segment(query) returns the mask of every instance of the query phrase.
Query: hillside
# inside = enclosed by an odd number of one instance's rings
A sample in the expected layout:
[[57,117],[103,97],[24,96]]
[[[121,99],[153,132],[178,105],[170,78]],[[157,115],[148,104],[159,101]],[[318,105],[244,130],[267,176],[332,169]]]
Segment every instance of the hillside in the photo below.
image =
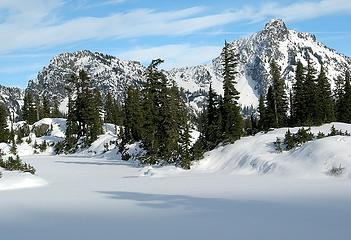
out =
[[[308,59],[319,69],[322,63],[332,84],[337,76],[344,73],[345,69],[351,66],[351,59],[318,42],[314,35],[307,33],[303,33],[288,29],[282,20],[272,20],[266,24],[263,30],[248,37],[237,41],[230,42],[232,51],[239,53],[238,78],[237,88],[240,93],[239,103],[243,106],[257,106],[259,94],[265,94],[269,83],[269,64],[274,58],[282,69],[287,91],[291,88],[296,64],[299,59],[305,66]],[[128,85],[140,86],[145,80],[144,72],[145,67],[134,61],[124,61],[116,57],[98,53],[93,53],[86,50],[72,53],[63,53],[53,58],[48,65],[44,67],[37,77],[29,82],[27,90],[32,91],[40,95],[56,96],[61,100],[67,96],[65,89],[67,81],[72,73],[76,73],[81,69],[86,70],[93,80],[93,85],[102,91],[104,97],[109,90],[118,99],[123,99],[123,93]],[[211,64],[172,69],[164,72],[181,87],[185,90],[189,104],[195,111],[202,108],[204,98],[211,82],[215,91],[222,94],[221,58],[219,57],[213,60]]]

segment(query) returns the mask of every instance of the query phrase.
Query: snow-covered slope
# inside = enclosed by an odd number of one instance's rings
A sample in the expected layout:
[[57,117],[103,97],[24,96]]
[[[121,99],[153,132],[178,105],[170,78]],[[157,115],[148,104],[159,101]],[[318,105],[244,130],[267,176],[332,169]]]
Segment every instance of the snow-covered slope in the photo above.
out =
[[[338,53],[334,50],[329,48],[317,41],[315,35],[308,33],[303,33],[288,29],[282,20],[272,20],[265,25],[263,30],[246,38],[229,43],[233,51],[239,54],[239,58],[237,82],[237,88],[241,94],[239,101],[243,106],[257,106],[259,94],[265,94],[269,84],[269,65],[272,60],[275,60],[281,68],[282,73],[286,83],[287,90],[291,88],[292,83],[298,59],[306,66],[308,58],[318,71],[322,63],[332,84],[335,78],[341,74],[343,74],[346,69],[351,67],[351,58]],[[173,69],[169,72],[172,77],[179,85],[192,92],[200,90],[208,90],[210,81],[212,81],[213,87],[217,92],[222,93],[221,58],[219,57],[213,60],[211,64],[198,66]]]
[[[232,174],[270,174],[282,176],[313,177],[326,177],[333,167],[337,168],[341,165],[345,170],[344,177],[351,178],[351,136],[335,136],[323,138],[306,143],[301,146],[293,150],[280,152],[276,151],[274,144],[277,138],[283,139],[288,128],[282,128],[266,133],[260,133],[254,136],[245,137],[231,145],[222,146],[206,154],[205,158],[193,167],[193,171],[208,172],[218,172]],[[331,133],[329,132],[333,124],[335,128],[344,131],[351,132],[351,124],[332,123],[317,127],[312,127],[311,132],[315,134],[322,132],[326,134]],[[299,128],[289,129],[292,133],[297,132]]]
[[112,56],[106,55],[99,53],[94,53],[86,50],[72,53],[63,53],[53,58],[50,62],[48,66],[44,67],[35,80],[29,81],[27,90],[29,90],[41,95],[57,96],[60,101],[67,96],[66,88],[67,82],[71,78],[72,74],[76,74],[83,69],[89,74],[93,82],[93,85],[101,91],[104,97],[109,91],[118,98],[121,98],[125,89],[130,85],[139,85],[143,78],[144,67],[140,63],[132,61],[124,61]]
[[12,112],[17,112],[21,106],[23,101],[23,92],[21,89],[14,87],[7,87],[0,85],[0,103],[4,103],[11,111]]
[[[243,106],[257,106],[258,96],[266,92],[269,82],[269,64],[274,58],[281,67],[287,90],[291,87],[295,67],[298,60],[305,64],[309,58],[318,70],[322,63],[332,84],[335,77],[343,73],[345,69],[351,67],[351,59],[325,46],[316,40],[314,35],[307,33],[302,33],[292,30],[288,30],[284,22],[280,20],[273,20],[266,24],[263,30],[244,39],[230,42],[231,49],[239,54],[239,60],[237,82],[237,87],[241,94],[239,101]],[[124,61],[112,56],[85,51],[70,53],[63,53],[53,58],[49,64],[38,74],[37,78],[29,82],[27,89],[44,95],[57,96],[62,100],[68,95],[65,91],[66,82],[70,77],[72,73],[76,73],[81,69],[85,69],[92,78],[94,85],[101,90],[103,97],[109,90],[119,99],[123,99],[123,90],[129,85],[138,85],[145,80],[143,73],[146,68],[139,63],[132,61]],[[219,57],[213,60],[211,64],[173,69],[165,73],[187,92],[189,102],[193,109],[198,110],[202,107],[204,98],[211,82],[218,93],[222,93],[221,60]]]

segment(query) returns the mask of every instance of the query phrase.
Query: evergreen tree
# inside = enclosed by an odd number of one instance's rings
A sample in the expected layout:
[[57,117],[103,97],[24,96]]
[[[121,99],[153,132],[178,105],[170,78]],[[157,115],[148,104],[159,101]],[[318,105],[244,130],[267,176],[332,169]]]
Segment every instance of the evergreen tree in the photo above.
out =
[[270,71],[272,79],[273,102],[274,116],[274,127],[281,127],[286,126],[287,122],[287,112],[288,106],[287,97],[284,88],[284,81],[281,76],[280,70],[278,66],[275,61],[272,61],[271,65],[269,66],[271,67]]
[[9,133],[7,121],[8,116],[8,112],[6,106],[2,103],[0,103],[0,143],[3,142],[8,142],[9,138]]
[[298,126],[303,124],[306,120],[306,111],[305,107],[308,100],[306,99],[304,89],[305,91],[304,84],[304,68],[300,60],[297,64],[295,75],[295,81],[293,85],[292,99],[291,110],[291,117],[292,125],[294,125]]
[[317,124],[321,124],[327,122],[331,122],[335,120],[334,109],[334,105],[332,95],[331,87],[328,79],[326,76],[323,66],[321,66],[320,74],[319,75],[317,79],[317,87],[316,92],[317,90],[316,113],[316,117],[315,121]]
[[40,112],[40,118],[47,118],[51,116],[51,106],[49,100],[45,95],[43,98],[41,111]]
[[114,100],[110,92],[109,91],[106,97],[105,105],[104,109],[105,111],[105,117],[104,119],[105,123],[115,123],[114,120],[114,115],[115,107]]
[[316,71],[311,62],[309,61],[308,60],[307,68],[307,72],[306,72],[304,88],[303,94],[305,98],[305,105],[304,109],[306,116],[304,123],[310,125],[315,123],[317,111],[317,88],[315,76],[316,75]]
[[125,133],[125,141],[128,142],[132,142],[139,141],[142,139],[143,131],[143,116],[142,105],[141,100],[140,91],[130,86],[127,91],[124,107],[125,115],[125,123],[124,121],[125,130],[124,135]]
[[37,120],[37,107],[34,100],[33,94],[30,92],[26,92],[24,98],[24,104],[22,108],[22,114],[23,120],[27,122],[28,124],[32,124],[36,122]]
[[339,112],[339,121],[347,123],[351,123],[351,92],[350,75],[348,71],[346,71],[345,76],[345,81],[344,88],[340,103],[339,108],[338,106]]
[[212,88],[212,84],[210,84],[209,92],[208,101],[206,112],[207,117],[206,119],[206,123],[204,129],[204,134],[205,146],[204,146],[207,150],[211,150],[216,147],[221,140],[222,140],[221,123],[221,112],[219,108],[218,96],[216,94],[213,90]]
[[238,62],[238,56],[230,49],[230,45],[225,41],[225,45],[221,54],[222,59],[223,71],[223,76],[224,80],[223,85],[224,90],[223,103],[222,121],[223,141],[231,143],[240,138],[242,134],[242,126],[243,128],[242,118],[240,114],[240,108],[238,104],[239,94],[235,87],[236,82],[235,80],[235,76],[237,73],[236,69]]
[[266,97],[266,103],[265,114],[264,123],[266,123],[265,127],[268,129],[274,127],[276,127],[276,122],[277,120],[276,115],[275,98],[274,100],[273,88],[271,85],[268,89]]
[[341,76],[341,75],[337,77],[334,82],[335,83],[335,87],[333,91],[334,95],[335,109],[335,115],[338,121],[339,121],[340,118],[342,113],[342,100],[344,92],[345,81],[344,76]]

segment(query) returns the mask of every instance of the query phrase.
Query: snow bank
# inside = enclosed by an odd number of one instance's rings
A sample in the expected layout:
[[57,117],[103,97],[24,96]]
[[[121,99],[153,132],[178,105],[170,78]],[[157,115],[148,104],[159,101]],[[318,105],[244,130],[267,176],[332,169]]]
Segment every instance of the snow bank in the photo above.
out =
[[[334,167],[339,167],[340,165],[345,168],[344,177],[351,178],[351,137],[347,136],[334,136],[321,139],[306,143],[302,146],[287,152],[278,153],[275,149],[274,143],[278,137],[283,139],[288,128],[280,128],[267,133],[260,133],[255,136],[245,137],[233,144],[219,147],[205,155],[204,159],[193,166],[193,171],[210,172],[222,172],[232,174],[269,174],[304,177],[328,177],[327,173]],[[316,134],[320,131],[326,133],[330,133],[330,128],[334,125],[336,129],[351,132],[351,124],[332,123],[326,124],[320,127],[312,127],[311,131]],[[293,133],[297,132],[299,128],[293,128],[289,130]]]
[[27,173],[26,174],[18,172],[13,172],[6,171],[2,172],[2,178],[0,178],[0,191],[9,190],[38,187],[43,186],[47,184],[47,182],[41,178],[32,175]]

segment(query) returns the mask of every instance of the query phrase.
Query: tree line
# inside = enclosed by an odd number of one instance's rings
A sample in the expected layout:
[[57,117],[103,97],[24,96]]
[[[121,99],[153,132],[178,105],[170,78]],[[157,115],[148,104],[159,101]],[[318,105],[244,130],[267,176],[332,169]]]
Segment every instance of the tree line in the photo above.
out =
[[[305,67],[301,62],[297,63],[292,89],[288,96],[280,68],[276,62],[272,61],[270,65],[270,82],[266,95],[259,98],[258,114],[254,114],[244,121],[241,108],[238,102],[239,93],[236,87],[238,56],[227,41],[221,53],[223,82],[223,96],[216,93],[210,84],[207,100],[203,111],[194,122],[189,113],[183,93],[158,67],[163,61],[159,59],[152,61],[145,71],[146,82],[140,86],[129,86],[126,91],[123,102],[118,102],[110,92],[105,98],[100,95],[100,91],[93,87],[91,79],[85,71],[81,70],[78,75],[73,75],[68,81],[67,90],[69,94],[65,140],[57,146],[57,153],[71,153],[91,145],[103,131],[103,122],[119,126],[119,149],[125,159],[129,159],[125,151],[129,144],[139,142],[147,153],[139,159],[146,164],[174,163],[188,169],[192,160],[201,158],[204,152],[211,150],[220,144],[226,144],[233,143],[244,135],[280,127],[308,125],[318,125],[336,120],[342,122],[351,123],[351,95],[350,76],[348,72],[335,80],[335,87],[333,92],[323,65],[318,72],[309,60]],[[62,117],[57,99],[51,103],[47,97],[40,98],[30,92],[26,92],[20,118],[31,124],[45,117]],[[8,113],[4,105],[0,105],[0,142],[14,141],[13,133],[7,128],[7,119]],[[191,129],[196,128],[200,133],[200,138],[192,145]]]

